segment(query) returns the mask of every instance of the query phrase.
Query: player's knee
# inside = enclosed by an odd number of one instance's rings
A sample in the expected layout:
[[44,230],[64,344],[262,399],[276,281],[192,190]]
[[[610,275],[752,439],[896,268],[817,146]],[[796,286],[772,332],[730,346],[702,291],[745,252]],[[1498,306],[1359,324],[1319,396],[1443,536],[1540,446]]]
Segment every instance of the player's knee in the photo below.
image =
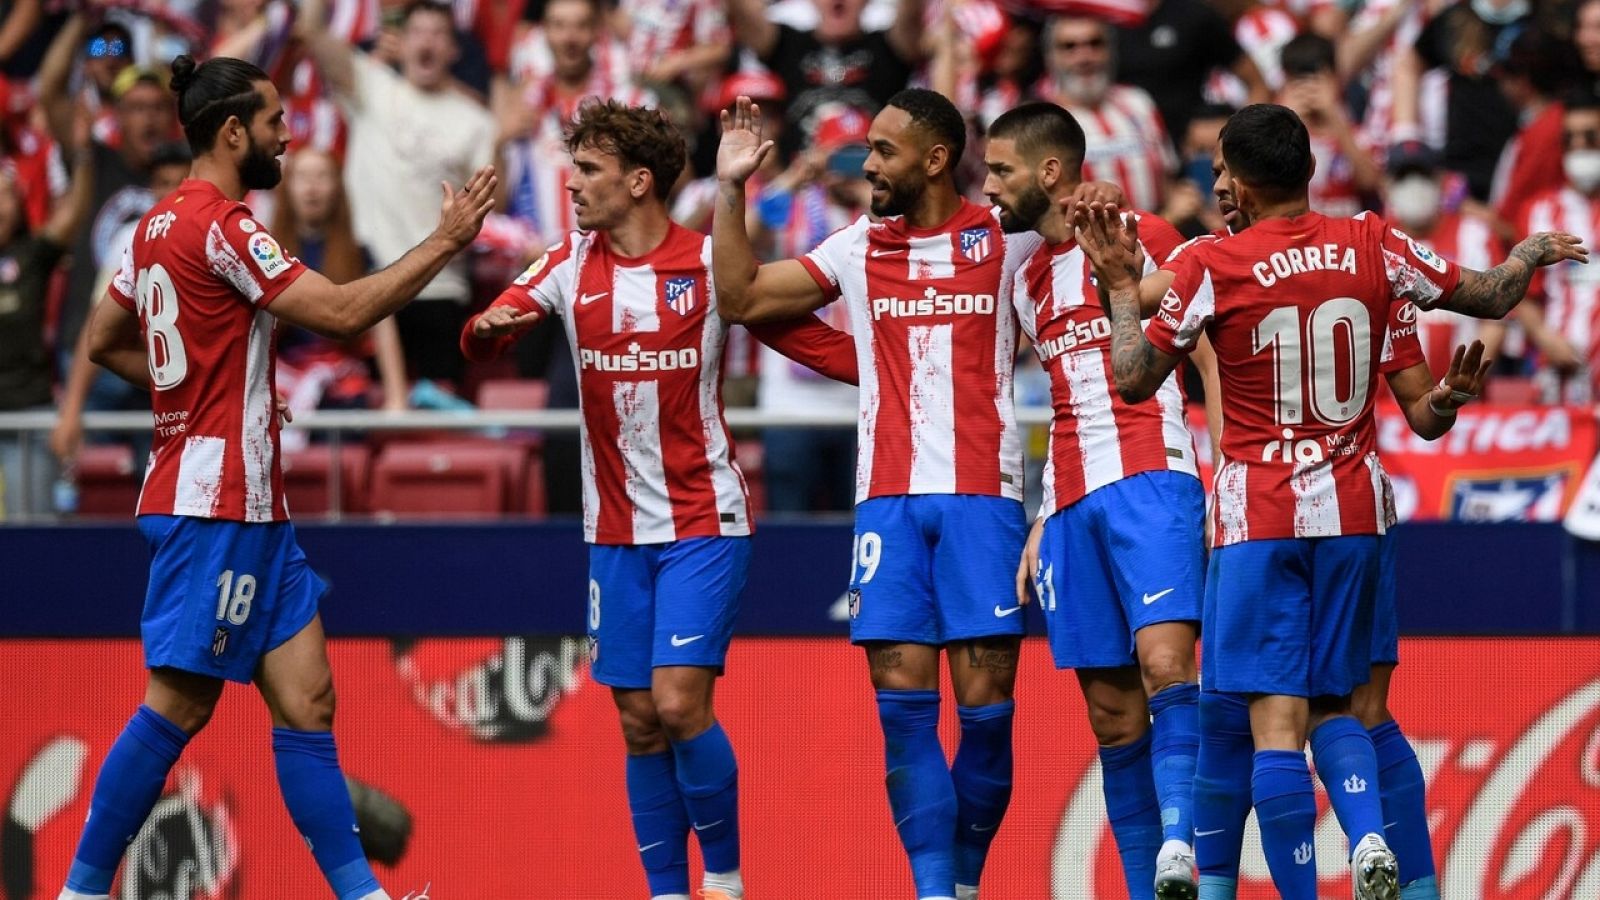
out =
[[1088,713],[1091,728],[1100,746],[1123,746],[1138,740],[1148,728],[1148,714],[1141,704],[1137,709],[1133,704],[1101,699],[1103,700],[1088,702]]
[[648,704],[631,704],[620,709],[620,722],[625,744],[630,755],[644,755],[663,752],[668,748],[667,739],[660,720],[652,706]]
[[1371,729],[1392,718],[1381,692],[1371,689],[1371,685],[1362,685],[1351,695],[1349,710],[1361,723],[1364,728]]
[[1152,696],[1171,686],[1194,682],[1196,678],[1193,648],[1163,646],[1150,649],[1141,654],[1140,665],[1142,679],[1147,696]]
[[335,712],[336,700],[331,673],[291,696],[280,698],[279,715],[285,727],[302,731],[331,731]]
[[712,724],[713,718],[709,705],[698,695],[688,692],[660,692],[655,699],[656,712],[662,729],[670,740],[678,741],[690,739],[705,731]]
[[190,701],[159,711],[159,714],[191,736],[198,734],[210,721],[215,710],[216,702],[214,698],[210,702],[200,701]]

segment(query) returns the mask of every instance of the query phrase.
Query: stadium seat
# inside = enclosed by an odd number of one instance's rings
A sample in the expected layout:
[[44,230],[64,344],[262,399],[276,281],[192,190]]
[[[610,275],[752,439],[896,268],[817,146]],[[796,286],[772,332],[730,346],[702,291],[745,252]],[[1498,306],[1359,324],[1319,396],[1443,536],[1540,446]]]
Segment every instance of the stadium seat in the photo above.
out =
[[735,461],[744,476],[749,491],[752,515],[759,516],[767,512],[764,482],[764,450],[762,442],[755,437],[738,439],[735,446]]
[[541,379],[490,379],[480,385],[477,396],[477,407],[486,410],[529,410],[544,409],[547,405],[549,390],[548,383]]
[[1512,376],[1493,376],[1487,381],[1484,391],[1484,402],[1503,405],[1532,405],[1539,404],[1541,391],[1539,385],[1533,378]]
[[79,516],[129,518],[135,513],[141,486],[141,477],[135,465],[132,450],[126,445],[101,445],[85,444],[78,453],[77,463],[78,511]]
[[458,517],[487,516],[519,511],[525,500],[528,448],[513,442],[474,441],[460,440],[419,443],[391,443],[386,446],[373,469],[371,502],[372,512],[407,517]]
[[[317,444],[298,451],[285,453],[283,461],[284,487],[292,517],[325,516],[332,511],[330,485],[333,468],[333,454],[330,445]],[[371,451],[366,445],[346,443],[340,446],[340,482],[339,489],[340,511],[345,514],[367,512],[371,461]]]

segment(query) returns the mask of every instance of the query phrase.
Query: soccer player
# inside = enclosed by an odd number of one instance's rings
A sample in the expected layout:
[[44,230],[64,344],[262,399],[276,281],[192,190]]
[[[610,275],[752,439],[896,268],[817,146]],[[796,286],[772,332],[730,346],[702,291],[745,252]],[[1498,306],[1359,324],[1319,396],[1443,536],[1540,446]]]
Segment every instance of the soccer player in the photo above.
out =
[[[1029,581],[1035,583],[1057,667],[1075,669],[1100,749],[1105,799],[1131,897],[1194,898],[1198,889],[1191,840],[1190,800],[1198,739],[1195,643],[1204,586],[1204,496],[1177,376],[1171,374],[1153,399],[1130,405],[1115,394],[1110,369],[1110,327],[1087,260],[1073,237],[1071,198],[1081,179],[1086,137],[1072,114],[1053,103],[1037,102],[1010,109],[993,122],[984,154],[989,174],[984,187],[1006,232],[1037,231],[1046,241],[1023,266],[1009,298],[1050,379],[1054,412],[1044,479],[1044,498],[1017,573],[1018,603],[1027,603]],[[1182,242],[1181,236],[1159,218],[1141,217],[1147,270]]]
[[[871,123],[864,173],[872,186],[870,207],[880,224],[863,216],[803,257],[758,266],[745,229],[745,183],[773,146],[761,137],[759,110],[743,97],[723,119],[713,257],[721,310],[736,322],[780,320],[809,312],[841,296],[851,318],[861,375],[854,560],[850,586],[851,638],[866,649],[884,734],[889,802],[922,900],[976,897],[981,869],[1011,795],[1013,692],[1022,624],[1010,583],[1025,540],[1021,443],[1013,411],[1012,378],[1017,329],[1008,289],[1016,269],[1039,245],[1037,234],[1004,235],[994,211],[961,199],[952,177],[965,145],[964,119],[948,99],[930,90],[909,89],[895,95]],[[947,653],[961,725],[960,746],[952,766],[946,764],[938,732],[940,649]]]
[[[561,318],[574,353],[583,414],[584,528],[591,545],[588,620],[593,677],[612,688],[627,748],[626,781],[639,852],[655,900],[688,900],[688,836],[692,826],[706,863],[702,896],[722,900],[741,899],[736,756],[711,704],[715,680],[722,670],[750,556],[751,522],[747,489],[736,465],[721,406],[721,364],[729,325],[719,315],[710,272],[711,239],[671,222],[665,199],[687,162],[684,139],[658,111],[609,100],[582,106],[566,137],[574,171],[567,183],[579,228],[535,262],[461,333],[461,348],[469,359],[491,359],[528,328],[554,315]],[[796,321],[757,329],[757,336],[795,359],[843,381],[857,378],[853,342],[810,315]]]
[[1314,800],[1302,749],[1309,731],[1319,773],[1352,846],[1352,877],[1359,899],[1397,896],[1396,861],[1384,838],[1374,741],[1350,714],[1350,694],[1368,675],[1379,540],[1388,525],[1370,407],[1392,305],[1399,301],[1505,313],[1520,299],[1536,267],[1587,254],[1574,236],[1544,233],[1519,244],[1508,261],[1484,273],[1461,270],[1371,215],[1337,221],[1308,212],[1307,187],[1313,164],[1305,128],[1289,109],[1260,103],[1232,117],[1221,138],[1235,202],[1252,225],[1244,234],[1189,248],[1148,332],[1139,327],[1139,275],[1121,237],[1125,226],[1112,208],[1079,216],[1112,305],[1114,375],[1125,400],[1150,395],[1202,331],[1210,335],[1218,355],[1224,398],[1223,454],[1218,463],[1215,531],[1206,602],[1215,609],[1210,646],[1218,690],[1248,694],[1254,745],[1252,789],[1267,860],[1285,900],[1315,897]]
[[335,699],[317,607],[325,588],[297,546],[284,499],[273,374],[276,319],[342,340],[361,333],[402,307],[476,235],[493,202],[494,170],[481,169],[459,193],[444,185],[441,218],[433,234],[387,269],[354,282],[337,286],[289,256],[240,200],[248,191],[275,187],[289,136],[277,90],[260,69],[240,60],[218,57],[198,66],[188,55],[174,59],[172,85],[194,161],[191,177],[143,216],[106,303],[97,305],[88,344],[95,361],[151,393],[157,427],[137,514],[154,559],[140,627],[150,678],[144,700],[102,763],[86,823],[61,898],[107,898],[123,850],[147,817],[184,745],[208,722],[226,681],[255,682],[271,712],[278,781],[291,817],[337,898],[387,898],[364,857],[331,730]]

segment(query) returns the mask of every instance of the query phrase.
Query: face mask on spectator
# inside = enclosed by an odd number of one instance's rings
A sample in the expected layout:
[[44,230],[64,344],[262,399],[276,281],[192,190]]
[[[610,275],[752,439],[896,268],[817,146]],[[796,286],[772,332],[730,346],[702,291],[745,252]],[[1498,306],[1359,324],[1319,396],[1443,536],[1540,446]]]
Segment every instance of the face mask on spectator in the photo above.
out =
[[1507,25],[1527,15],[1530,10],[1529,0],[1513,0],[1509,3],[1501,6],[1497,6],[1489,0],[1472,0],[1471,7],[1474,13],[1485,22],[1494,25]]
[[1568,181],[1574,188],[1583,193],[1593,193],[1600,184],[1600,149],[1569,150],[1563,157],[1563,168]]
[[1388,205],[1391,216],[1408,225],[1427,223],[1437,215],[1440,206],[1441,190],[1437,182],[1423,175],[1411,175],[1399,179],[1391,185],[1388,196]]

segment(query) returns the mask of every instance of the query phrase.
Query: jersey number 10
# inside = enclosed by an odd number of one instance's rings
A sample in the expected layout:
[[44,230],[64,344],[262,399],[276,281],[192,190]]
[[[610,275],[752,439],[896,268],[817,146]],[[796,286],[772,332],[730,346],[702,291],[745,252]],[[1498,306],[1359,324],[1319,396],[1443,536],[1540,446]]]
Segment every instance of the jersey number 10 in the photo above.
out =
[[[1298,425],[1305,421],[1306,389],[1309,385],[1311,413],[1321,422],[1336,427],[1352,421],[1365,408],[1370,386],[1371,366],[1370,317],[1366,306],[1354,298],[1332,298],[1311,309],[1302,332],[1299,306],[1287,306],[1274,309],[1260,321],[1253,332],[1252,355],[1271,347],[1276,365],[1275,416],[1278,425]],[[1348,378],[1341,396],[1341,373]]]

